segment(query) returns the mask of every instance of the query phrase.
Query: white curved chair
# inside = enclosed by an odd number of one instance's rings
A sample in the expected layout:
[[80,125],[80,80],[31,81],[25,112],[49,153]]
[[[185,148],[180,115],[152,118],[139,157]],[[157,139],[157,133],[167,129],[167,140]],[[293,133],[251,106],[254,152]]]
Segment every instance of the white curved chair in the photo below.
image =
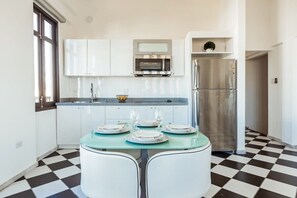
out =
[[147,164],[146,173],[146,190],[147,198],[196,198],[201,197],[207,193],[211,185],[211,145],[210,143],[205,146],[198,148],[188,150],[168,151],[159,153],[155,155],[150,158]]
[[81,173],[81,187],[82,191],[87,197],[94,198],[100,197],[117,198],[131,198],[135,197],[136,198],[140,197],[140,176],[138,164],[136,160],[131,156],[123,153],[103,151],[92,149],[81,144],[80,149]]

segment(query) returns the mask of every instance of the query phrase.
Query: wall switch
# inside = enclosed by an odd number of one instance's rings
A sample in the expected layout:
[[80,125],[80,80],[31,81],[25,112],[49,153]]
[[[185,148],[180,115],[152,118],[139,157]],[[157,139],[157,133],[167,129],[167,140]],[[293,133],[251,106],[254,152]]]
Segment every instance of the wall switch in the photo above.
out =
[[23,146],[23,141],[18,141],[16,144],[16,148],[19,148]]

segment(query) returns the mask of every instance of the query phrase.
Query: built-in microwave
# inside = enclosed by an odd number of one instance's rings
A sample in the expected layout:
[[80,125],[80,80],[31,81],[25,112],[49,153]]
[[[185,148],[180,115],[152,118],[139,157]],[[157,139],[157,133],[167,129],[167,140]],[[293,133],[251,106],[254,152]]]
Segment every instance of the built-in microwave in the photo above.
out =
[[171,56],[165,55],[138,55],[134,57],[134,75],[137,76],[170,76],[171,74]]
[[171,76],[171,46],[172,45],[171,40],[146,39],[144,40],[134,40],[134,76]]

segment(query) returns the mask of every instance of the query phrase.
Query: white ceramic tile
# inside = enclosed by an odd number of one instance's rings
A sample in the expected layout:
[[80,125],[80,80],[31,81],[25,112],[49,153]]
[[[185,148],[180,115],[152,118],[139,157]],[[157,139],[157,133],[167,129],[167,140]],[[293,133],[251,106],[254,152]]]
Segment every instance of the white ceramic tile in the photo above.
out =
[[246,147],[246,152],[257,154],[259,152],[261,151],[259,149],[249,148],[251,147]]
[[225,189],[238,194],[248,197],[254,197],[259,188],[259,187],[243,182],[233,179],[232,179],[226,183],[223,187]]
[[272,157],[259,154],[256,155],[252,158],[255,159],[262,161],[271,163],[275,163],[277,160],[277,158]]
[[22,192],[31,188],[27,181],[25,180],[20,180],[22,181],[18,181],[13,183],[1,191],[0,192],[0,197],[4,197],[21,192]]
[[26,177],[27,179],[33,177],[44,174],[51,172],[51,169],[47,166],[40,166],[38,167],[37,167],[25,175],[25,179]]
[[69,154],[67,153],[77,152],[77,150],[71,149],[64,149],[60,150],[57,150],[57,154],[58,152],[60,155]]
[[270,170],[254,166],[250,165],[245,165],[241,170],[241,171],[249,173],[257,176],[266,177],[268,174]]
[[250,158],[249,158],[237,155],[232,155],[230,156],[226,159],[233,161],[242,163],[246,164],[252,159]]
[[272,168],[272,170],[278,172],[291,175],[297,177],[297,168],[292,168],[290,167],[277,164],[275,164]]
[[282,153],[283,149],[281,149],[270,147],[265,147],[261,150],[266,151],[268,151],[278,153]]
[[296,190],[297,188],[291,185],[280,182],[273,180],[269,179],[265,179],[261,185],[261,188],[263,188],[270,191],[280,194],[290,197],[295,197],[296,195]]
[[61,192],[68,189],[68,188],[61,180],[57,180],[37,187],[32,189],[34,193],[37,197],[47,197],[54,194]]
[[254,139],[255,138],[249,137],[245,137],[245,141],[246,140],[250,141]]
[[249,131],[248,133],[247,131],[247,134],[252,135],[258,136],[260,134],[258,133]]
[[231,178],[238,172],[238,170],[224,166],[218,165],[214,167],[211,171],[211,172],[215,173]]
[[265,136],[258,136],[257,139],[270,140],[271,140],[271,139]]
[[218,164],[222,162],[223,160],[224,162],[224,158],[222,158],[215,156],[211,156],[211,162],[215,164]]
[[248,143],[251,144],[261,146],[266,146],[267,143],[256,141],[252,141]]
[[297,162],[297,156],[289,155],[285,154],[281,154],[279,158],[282,159],[291,161],[296,162]]
[[209,198],[210,198],[214,196],[221,188],[212,184],[209,190],[206,195],[205,195],[202,197]]
[[55,156],[43,159],[42,161],[46,164],[48,164],[46,165],[50,164],[66,160],[66,158],[62,156],[58,155],[59,156]]
[[74,157],[76,158],[72,158],[67,161],[69,161],[73,164],[75,165],[80,164],[80,157]]
[[78,198],[87,198],[86,194],[85,196],[81,189],[80,185],[78,186],[77,186],[71,189],[74,193],[77,197],[78,195]]
[[285,149],[286,150],[294,151],[297,152],[297,149],[295,148],[291,148],[293,147],[286,146]]
[[283,145],[283,144],[277,141],[273,140],[269,142],[269,144],[282,145]]
[[74,166],[69,166],[71,167],[68,167],[54,171],[54,172],[60,179],[70,176],[80,173],[80,169],[78,167]]

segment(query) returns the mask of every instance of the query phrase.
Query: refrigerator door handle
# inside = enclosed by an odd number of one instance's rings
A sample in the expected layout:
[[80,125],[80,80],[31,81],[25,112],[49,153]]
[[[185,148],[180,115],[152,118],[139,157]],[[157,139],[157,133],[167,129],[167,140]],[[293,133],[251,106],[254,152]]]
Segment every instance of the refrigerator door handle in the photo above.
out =
[[193,81],[194,87],[193,89],[197,89],[198,87],[198,81],[199,83],[198,74],[198,60],[196,59],[194,59],[193,64],[194,69],[193,67],[194,71],[193,72],[193,79],[194,83]]
[[197,90],[193,90],[193,114],[192,116],[193,120],[193,124],[195,128],[198,126],[199,126],[199,107],[198,92]]

